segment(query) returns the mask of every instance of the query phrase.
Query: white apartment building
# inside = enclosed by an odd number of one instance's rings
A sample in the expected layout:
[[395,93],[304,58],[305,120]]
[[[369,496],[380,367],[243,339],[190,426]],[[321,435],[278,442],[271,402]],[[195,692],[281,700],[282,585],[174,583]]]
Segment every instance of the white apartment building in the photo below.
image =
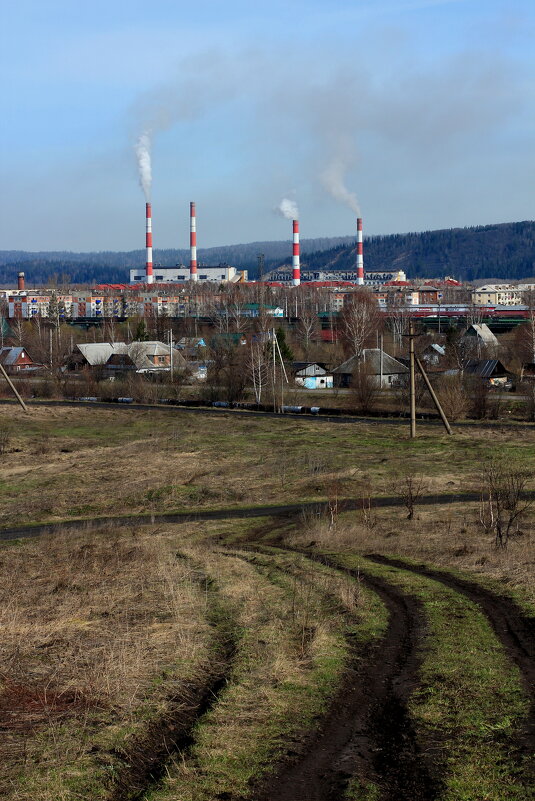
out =
[[480,306],[514,306],[522,304],[522,291],[519,286],[508,284],[493,284],[491,285],[486,285],[476,288],[472,293],[472,304]]

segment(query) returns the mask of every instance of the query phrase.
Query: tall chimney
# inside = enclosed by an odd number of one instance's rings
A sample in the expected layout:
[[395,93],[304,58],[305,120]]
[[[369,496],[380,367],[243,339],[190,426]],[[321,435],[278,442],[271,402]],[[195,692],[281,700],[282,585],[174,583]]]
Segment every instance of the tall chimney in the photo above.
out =
[[299,286],[301,281],[300,278],[300,255],[299,232],[299,220],[293,220],[293,257],[292,261],[293,271],[292,282],[293,286]]
[[364,275],[363,252],[363,223],[362,218],[358,217],[357,220],[357,258],[356,262],[357,272],[357,285],[364,285]]
[[24,290],[25,288],[25,273],[23,272],[19,272],[18,275],[18,290]]
[[151,203],[147,202],[146,205],[146,283],[151,285],[154,281],[153,270],[152,239],[152,216]]
[[190,202],[190,280],[194,281],[198,281],[197,268],[197,249],[196,226],[196,206],[195,202]]

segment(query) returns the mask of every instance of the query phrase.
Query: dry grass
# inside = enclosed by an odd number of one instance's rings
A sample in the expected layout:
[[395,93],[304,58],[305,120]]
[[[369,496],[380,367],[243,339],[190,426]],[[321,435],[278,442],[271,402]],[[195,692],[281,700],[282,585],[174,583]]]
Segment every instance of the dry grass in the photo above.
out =
[[0,726],[2,730],[0,795],[15,799],[47,799],[67,789],[69,780],[90,769],[90,751],[119,744],[140,725],[140,714],[145,717],[164,702],[170,683],[161,679],[166,673],[171,682],[196,676],[207,656],[208,624],[202,619],[206,601],[187,561],[177,560],[169,539],[157,533],[150,536],[133,531],[110,532],[52,537],[0,551],[0,625],[3,633],[0,648]]
[[302,520],[298,531],[290,536],[290,543],[302,546],[313,541],[323,548],[342,552],[377,553],[406,557],[448,568],[467,571],[497,580],[513,588],[520,588],[526,597],[535,605],[535,587],[533,581],[535,570],[535,516],[528,517],[522,524],[521,533],[510,540],[507,549],[496,548],[493,537],[485,534],[478,521],[479,511],[477,504],[450,504],[446,507],[434,506],[416,506],[415,520],[406,520],[406,509],[379,509],[372,507],[367,511],[343,513],[333,529],[326,515],[307,516]]
[[[235,609],[242,634],[231,681],[215,707],[197,730],[196,742],[188,758],[172,760],[162,787],[149,793],[150,801],[169,801],[178,797],[183,801],[209,801],[214,798],[246,798],[250,796],[251,784],[274,765],[287,744],[321,712],[340,680],[346,656],[341,637],[341,620],[330,605],[325,606],[321,592],[277,570],[275,557],[253,557],[245,552],[242,558],[213,551],[205,556],[207,570],[216,577],[222,593]],[[305,626],[307,630],[306,648],[302,637]]]

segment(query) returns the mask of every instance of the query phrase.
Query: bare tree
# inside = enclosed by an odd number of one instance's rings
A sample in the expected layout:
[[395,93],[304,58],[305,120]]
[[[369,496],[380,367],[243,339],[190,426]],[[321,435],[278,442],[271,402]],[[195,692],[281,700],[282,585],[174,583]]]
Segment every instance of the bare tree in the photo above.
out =
[[528,314],[527,322],[526,326],[522,326],[522,334],[524,355],[528,357],[524,360],[535,363],[535,290],[531,289],[523,292],[523,303],[527,306]]
[[399,497],[407,510],[407,519],[412,521],[414,514],[415,506],[427,488],[422,476],[414,473],[408,473],[395,481],[392,486],[394,491]]
[[363,413],[369,412],[373,409],[379,393],[379,379],[374,375],[370,365],[363,360],[360,360],[354,370],[352,376],[350,392],[350,398],[357,411]]
[[461,373],[453,375],[445,375],[440,377],[436,389],[437,395],[446,415],[451,421],[455,421],[465,414],[469,405],[469,400],[465,388]]
[[399,303],[391,303],[391,297],[388,297],[388,325],[392,333],[393,342],[396,348],[396,355],[404,351],[404,337],[407,335],[408,331],[410,317],[409,310],[406,306]]
[[525,499],[525,491],[530,475],[528,471],[522,469],[511,459],[492,459],[483,467],[479,521],[486,533],[493,534],[496,547],[505,549],[515,526],[517,531],[519,522],[531,506],[531,502]]
[[340,333],[347,350],[353,355],[360,357],[368,339],[377,331],[380,325],[380,315],[377,301],[367,289],[359,288],[352,295],[350,300],[344,307],[340,315]]
[[269,380],[269,367],[270,361],[267,341],[264,337],[263,333],[259,332],[252,340],[250,344],[247,365],[252,381],[256,403],[261,403],[262,399],[262,393]]

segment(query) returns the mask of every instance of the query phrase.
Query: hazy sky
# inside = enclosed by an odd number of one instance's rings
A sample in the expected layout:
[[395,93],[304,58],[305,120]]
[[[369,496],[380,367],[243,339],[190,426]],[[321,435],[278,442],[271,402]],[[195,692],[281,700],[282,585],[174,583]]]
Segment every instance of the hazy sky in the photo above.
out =
[[117,250],[144,246],[144,200],[138,177],[133,145],[141,132],[150,132],[152,144],[154,246],[187,247],[189,200],[197,201],[199,247],[290,237],[289,223],[273,211],[284,196],[298,202],[303,237],[353,234],[355,212],[328,192],[328,178],[340,181],[359,199],[367,233],[390,233],[535,218],[535,4],[530,0],[255,0],[127,0],[0,0],[0,63],[2,80],[0,249]]

